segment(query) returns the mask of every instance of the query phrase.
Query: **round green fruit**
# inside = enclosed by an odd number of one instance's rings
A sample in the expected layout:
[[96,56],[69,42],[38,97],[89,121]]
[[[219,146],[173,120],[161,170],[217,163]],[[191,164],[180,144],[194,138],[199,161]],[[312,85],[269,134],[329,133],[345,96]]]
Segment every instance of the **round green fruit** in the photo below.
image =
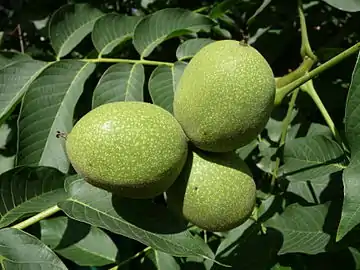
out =
[[158,106],[149,103],[135,102],[115,102],[102,105],[92,110],[79,120],[68,135],[66,141],[66,148],[69,159],[75,170],[94,186],[98,187],[128,198],[151,198],[162,193],[173,183],[180,173],[186,160],[188,148],[187,139],[178,122],[170,113]]
[[224,231],[232,229],[244,223],[250,216],[255,206],[256,196],[256,186],[249,168],[244,161],[233,153],[203,153],[200,151],[193,152],[189,151],[188,159],[180,176],[170,188],[166,191],[168,207],[187,220],[198,227],[208,231]]
[[254,48],[249,45],[233,40],[223,40],[211,43],[202,48],[192,59],[184,70],[175,93],[173,105],[174,115],[182,126],[186,134],[195,146],[205,151],[218,152],[226,152],[231,151],[247,144],[254,139],[264,128],[269,118],[274,105],[275,93],[276,88],[274,75],[271,68],[265,58]]

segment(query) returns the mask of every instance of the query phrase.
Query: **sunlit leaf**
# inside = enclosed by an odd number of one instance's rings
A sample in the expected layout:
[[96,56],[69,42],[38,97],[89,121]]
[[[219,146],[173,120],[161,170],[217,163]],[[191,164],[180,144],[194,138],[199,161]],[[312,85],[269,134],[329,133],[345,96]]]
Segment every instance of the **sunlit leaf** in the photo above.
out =
[[165,8],[145,17],[138,23],[135,29],[133,42],[136,49],[138,51],[142,58],[149,56],[154,49],[165,40],[182,35],[202,31],[209,31],[211,26],[213,25],[213,21],[205,16],[185,9],[177,8]]
[[104,190],[96,188],[89,184],[79,177],[67,178],[66,189],[71,197],[67,200],[59,204],[62,210],[71,218],[102,228],[138,241],[160,251],[168,253],[175,256],[200,256],[206,258],[214,258],[210,248],[203,241],[193,237],[186,229],[184,224],[180,221],[168,210],[164,206],[155,204],[149,200],[134,200],[116,197]]
[[171,67],[163,65],[157,67],[152,73],[149,80],[148,85],[150,95],[153,103],[167,110],[172,113],[173,111],[173,100],[177,85],[184,70],[187,64],[183,62],[177,62]]
[[323,1],[332,6],[340,10],[350,12],[356,12],[360,11],[360,2],[357,0],[323,0]]
[[97,20],[94,26],[92,33],[92,40],[96,49],[98,50],[99,56],[104,55],[111,53],[114,48],[127,40],[131,39],[136,25],[142,17],[138,16],[125,16],[111,13],[104,16]]
[[200,49],[213,42],[214,42],[214,40],[206,38],[199,38],[195,39],[190,39],[186,41],[179,45],[176,52],[176,56],[179,61],[182,61],[193,57]]
[[0,123],[2,123],[5,117],[11,113],[14,108],[20,101],[23,95],[27,90],[29,86],[33,81],[46,66],[46,63],[44,62],[32,60],[24,60],[22,61],[15,61],[10,64],[6,64],[6,61],[3,61],[4,65],[4,69],[0,69]]
[[120,101],[143,101],[143,91],[144,83],[145,79],[144,68],[142,64],[133,64],[119,63],[114,65],[113,65],[103,74],[98,83],[94,91],[93,96],[93,102],[92,107],[94,108],[100,105],[111,102]]
[[59,202],[65,200],[67,196],[64,189],[64,182],[65,176],[56,169],[45,167],[19,167],[10,170],[0,175],[0,228],[11,224],[22,217],[32,214],[40,212],[55,205]]
[[28,270],[67,270],[67,268],[61,260],[57,257],[55,253],[37,238],[23,231],[11,228],[8,228],[0,230],[0,263],[4,270],[21,270],[19,269]]
[[84,83],[95,68],[95,64],[82,62],[74,60],[64,60],[56,62],[43,71],[39,77],[31,84],[23,100],[19,120],[18,144],[17,165],[40,165],[54,167],[65,173],[68,171],[69,163],[64,146],[64,139],[56,137],[57,131],[66,132],[70,132],[73,123],[72,118],[74,109],[79,97],[83,91]]
[[101,11],[87,4],[69,4],[61,7],[52,15],[49,24],[49,37],[53,48],[56,53],[58,59],[71,52],[92,30],[96,21],[104,14]]
[[117,248],[111,239],[105,232],[98,228],[62,216],[54,218],[40,221],[41,231],[41,240],[57,253],[81,266],[100,266],[116,262]]
[[329,235],[323,231],[323,227],[328,210],[328,206],[323,204],[322,205],[310,206],[305,207],[296,203],[287,207],[282,214],[276,214],[265,222],[265,225],[275,229],[282,233],[283,239],[283,243],[281,249],[279,250],[279,254],[294,253],[317,254],[325,251],[325,248],[330,239],[330,235]]

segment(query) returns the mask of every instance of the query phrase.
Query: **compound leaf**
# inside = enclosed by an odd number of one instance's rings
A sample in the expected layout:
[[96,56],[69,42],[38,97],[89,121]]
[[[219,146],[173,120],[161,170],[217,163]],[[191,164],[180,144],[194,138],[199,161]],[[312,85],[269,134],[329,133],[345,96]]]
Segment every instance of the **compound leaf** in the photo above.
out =
[[81,266],[101,266],[113,263],[116,261],[117,247],[108,235],[100,229],[81,222],[76,221],[63,216],[40,221],[41,231],[41,240],[57,253]]
[[144,68],[142,64],[130,64],[120,63],[113,65],[108,69],[107,69],[100,79],[94,91],[93,96],[93,102],[92,107],[94,108],[100,105],[111,102],[120,101],[143,101],[143,91],[144,83],[145,79]]
[[7,226],[19,219],[28,215],[40,212],[55,205],[59,202],[66,199],[67,195],[64,189],[64,185],[65,175],[53,168],[45,167],[17,167],[6,172],[0,175],[0,228]]
[[[33,60],[25,60],[21,57],[22,61],[16,61],[9,63],[3,60],[3,68],[0,69],[0,123],[11,113],[14,108],[20,101],[23,95],[27,90],[29,86],[33,81],[39,74],[39,73],[48,65],[44,62]],[[1,68],[1,62],[0,65]]]
[[136,49],[142,58],[149,56],[154,49],[165,40],[182,35],[202,31],[200,30],[209,31],[214,22],[211,19],[205,16],[185,9],[177,8],[166,8],[151,14],[143,18],[137,25],[135,29],[133,43]]
[[49,35],[51,44],[58,58],[61,58],[69,53],[92,31],[95,23],[98,19],[104,15],[101,11],[87,4],[67,4],[58,9],[51,17],[49,24]]
[[32,235],[20,230],[11,228],[8,228],[0,230],[0,265],[3,266],[4,270],[19,270],[23,269],[30,270],[36,270],[40,269],[45,270],[67,270],[67,268],[51,249],[38,239]]
[[187,64],[183,62],[177,62],[171,67],[163,65],[157,67],[152,73],[149,80],[148,85],[150,95],[153,103],[167,110],[171,113],[173,113],[173,104],[174,94],[176,90],[177,85],[184,70]]
[[176,52],[176,56],[179,61],[182,61],[191,58],[201,49],[207,45],[213,42],[214,42],[214,40],[206,38],[197,38],[195,39],[190,39],[184,42],[179,45]]
[[86,80],[94,70],[96,64],[82,62],[74,60],[63,60],[54,63],[44,70],[30,86],[23,100],[19,118],[17,165],[38,165],[54,167],[65,173],[68,171],[69,163],[64,146],[64,140],[56,137],[57,131],[66,132],[70,132],[73,123],[72,118],[74,109],[79,97],[83,91],[84,84]]
[[132,38],[133,34],[136,24],[140,21],[142,17],[138,16],[127,16],[116,14],[110,13],[112,14],[107,14],[96,21],[92,33],[92,40],[96,49],[98,52],[100,57],[107,54],[111,53],[115,47]]
[[59,203],[60,208],[71,218],[102,228],[138,241],[157,250],[168,253],[174,256],[200,256],[206,258],[213,259],[213,254],[209,247],[200,239],[193,237],[190,232],[186,230],[186,226],[180,221],[168,210],[164,206],[155,204],[150,200],[134,200],[116,197],[109,192],[95,187],[89,184],[78,176],[67,178],[65,188],[71,196],[66,201]]

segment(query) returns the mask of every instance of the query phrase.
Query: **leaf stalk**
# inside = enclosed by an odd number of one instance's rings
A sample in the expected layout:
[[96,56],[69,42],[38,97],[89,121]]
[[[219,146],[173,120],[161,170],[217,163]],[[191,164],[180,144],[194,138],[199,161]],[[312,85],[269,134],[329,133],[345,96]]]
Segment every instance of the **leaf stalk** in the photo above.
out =
[[41,220],[46,218],[56,213],[61,210],[57,205],[55,205],[23,221],[19,223],[12,226],[12,228],[19,229],[21,230],[26,228],[40,221]]

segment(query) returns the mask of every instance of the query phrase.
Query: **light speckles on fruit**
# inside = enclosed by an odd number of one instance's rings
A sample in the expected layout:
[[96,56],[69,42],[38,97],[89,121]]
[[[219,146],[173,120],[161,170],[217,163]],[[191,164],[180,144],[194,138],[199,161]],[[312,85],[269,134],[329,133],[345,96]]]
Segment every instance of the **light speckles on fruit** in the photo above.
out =
[[188,160],[178,180],[171,186],[167,192],[167,199],[169,207],[195,225],[203,229],[210,231],[222,231],[229,230],[238,226],[245,222],[254,209],[256,197],[256,187],[250,171],[245,162],[233,153],[206,153],[199,151],[194,152],[189,152]]
[[207,151],[220,152],[228,152],[240,147],[252,141],[265,126],[272,110],[275,96],[275,79],[271,68],[261,54],[251,46],[239,45],[239,42],[232,40],[215,41],[204,47],[194,56],[185,69],[174,96],[174,115],[180,123],[189,139],[199,148]]
[[156,196],[166,190],[173,182],[179,174],[185,161],[187,152],[187,144],[186,137],[179,124],[173,116],[165,110],[155,105],[143,102],[116,102],[103,105],[92,110],[78,121],[68,136],[66,143],[68,156],[75,170],[94,185],[122,195],[126,197],[139,198],[148,198]]

